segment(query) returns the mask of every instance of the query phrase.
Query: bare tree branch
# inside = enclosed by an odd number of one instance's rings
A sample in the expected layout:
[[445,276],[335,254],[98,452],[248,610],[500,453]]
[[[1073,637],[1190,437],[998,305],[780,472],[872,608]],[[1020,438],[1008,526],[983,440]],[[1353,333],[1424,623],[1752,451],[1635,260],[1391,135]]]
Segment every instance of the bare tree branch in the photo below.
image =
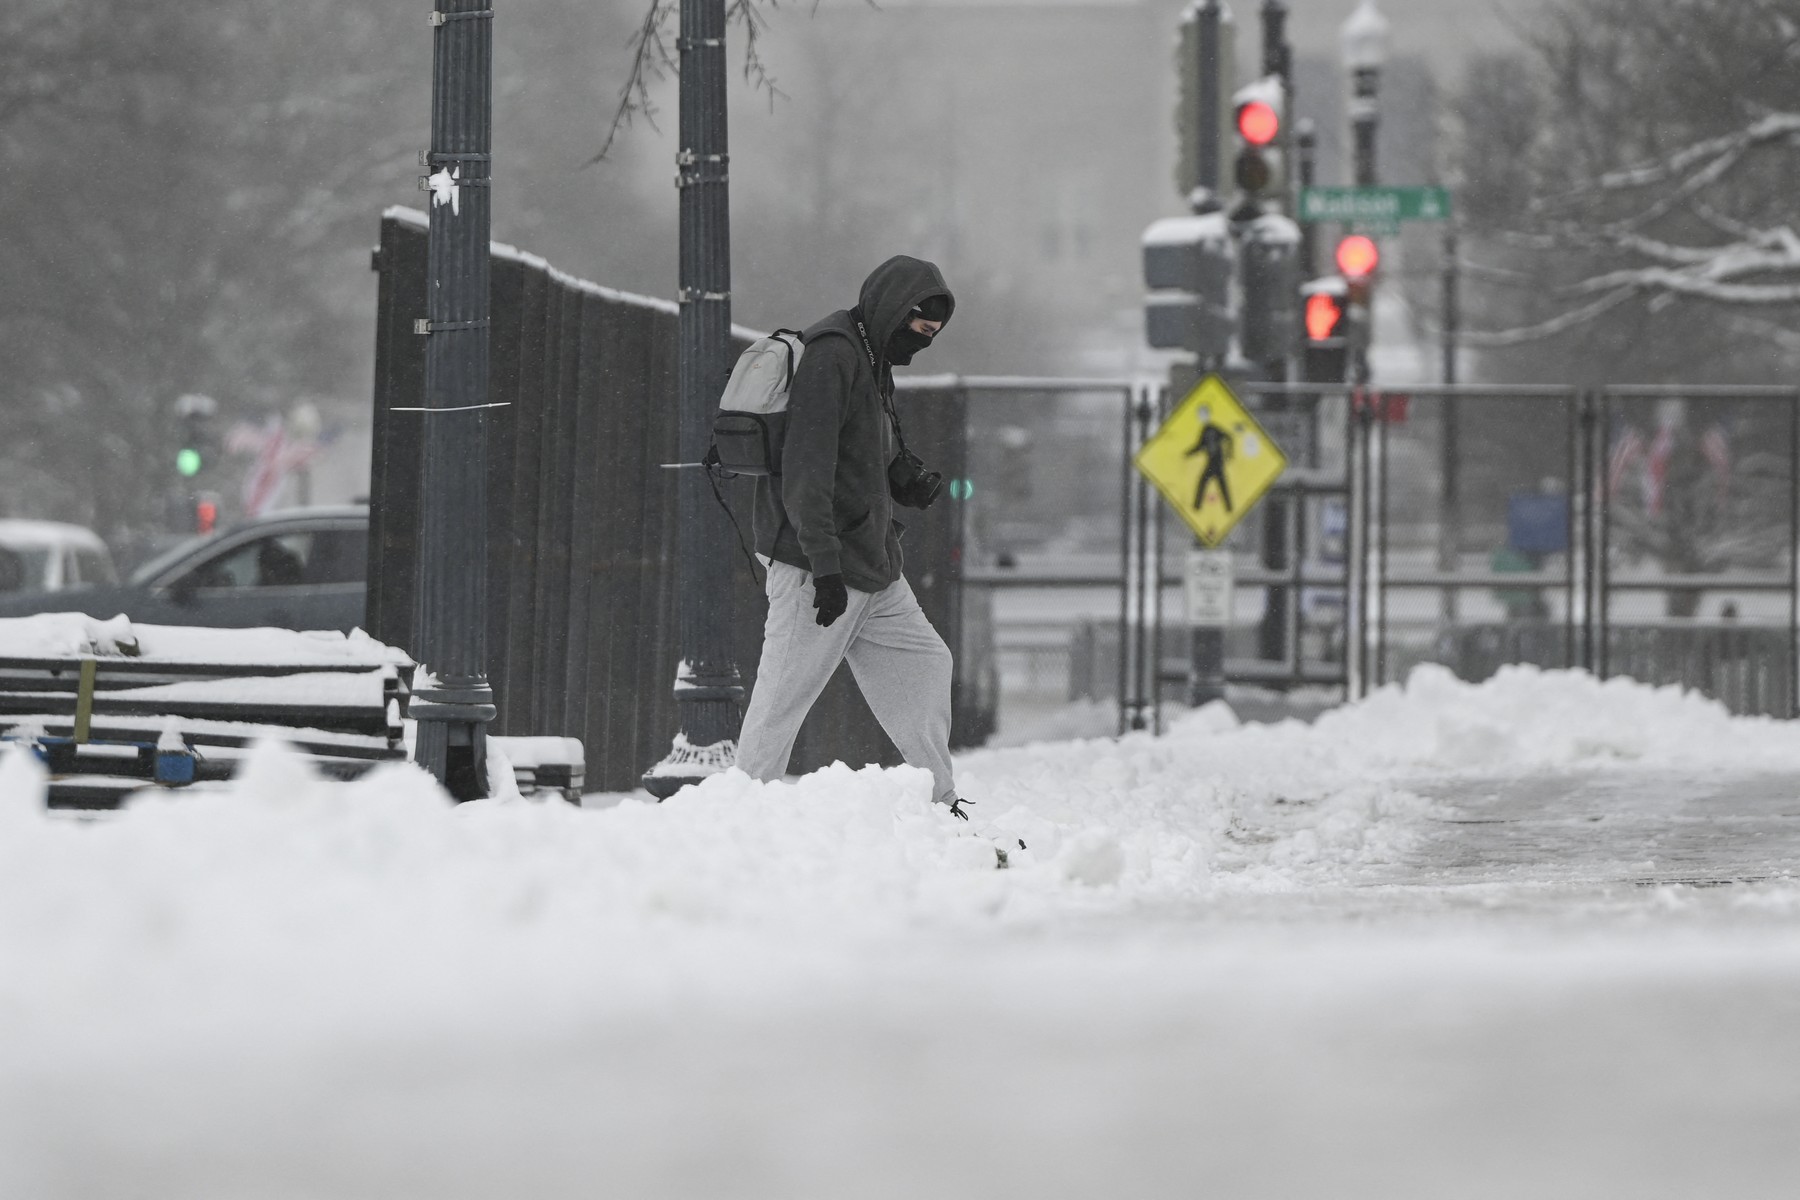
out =
[[600,149],[584,166],[591,166],[604,160],[622,131],[631,127],[635,119],[642,117],[654,130],[657,111],[651,91],[653,85],[678,72],[679,64],[668,43],[667,27],[672,19],[679,16],[676,0],[651,0],[642,20],[629,45],[631,60],[625,83],[621,87],[617,104]]
[[[679,55],[670,50],[669,25],[679,17],[679,0],[651,0],[629,45],[632,60],[600,150],[583,166],[590,166],[605,160],[621,133],[641,117],[655,130],[657,110],[651,92],[653,85],[680,73]],[[727,25],[741,25],[745,32],[744,77],[757,91],[766,92],[772,107],[777,99],[784,98],[761,50],[761,38],[769,30],[768,13],[780,8],[782,0],[730,0],[726,12]]]
[[758,8],[765,3],[770,11],[779,7],[781,0],[733,0],[726,16],[728,21],[742,24],[746,32],[744,77],[755,89],[767,93],[772,112],[776,100],[788,98],[779,88],[761,53],[759,40],[768,28],[768,19]]
[[[1626,287],[1583,307],[1536,324],[1512,329],[1490,331],[1462,330],[1456,335],[1459,345],[1476,348],[1495,348],[1520,345],[1553,337],[1593,321],[1633,296],[1634,289]],[[1433,329],[1431,336],[1441,336],[1441,330]]]

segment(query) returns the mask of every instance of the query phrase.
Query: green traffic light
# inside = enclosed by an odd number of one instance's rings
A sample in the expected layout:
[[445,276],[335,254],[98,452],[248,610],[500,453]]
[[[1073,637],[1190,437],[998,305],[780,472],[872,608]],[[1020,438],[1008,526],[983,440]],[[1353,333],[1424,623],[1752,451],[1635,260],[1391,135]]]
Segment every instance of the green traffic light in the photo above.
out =
[[179,474],[185,477],[195,476],[201,469],[202,461],[200,451],[194,448],[189,447],[181,449],[178,453],[176,465]]
[[973,482],[969,479],[956,479],[951,481],[949,489],[952,500],[965,501],[971,499],[973,494]]

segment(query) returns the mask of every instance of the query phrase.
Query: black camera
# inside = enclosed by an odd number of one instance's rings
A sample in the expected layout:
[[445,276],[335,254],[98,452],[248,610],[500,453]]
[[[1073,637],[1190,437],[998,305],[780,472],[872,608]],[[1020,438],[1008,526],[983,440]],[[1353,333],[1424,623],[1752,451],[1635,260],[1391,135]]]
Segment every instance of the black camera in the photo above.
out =
[[928,470],[922,461],[908,449],[902,447],[887,469],[890,495],[899,505],[924,510],[937,499],[943,488],[943,477],[941,473]]

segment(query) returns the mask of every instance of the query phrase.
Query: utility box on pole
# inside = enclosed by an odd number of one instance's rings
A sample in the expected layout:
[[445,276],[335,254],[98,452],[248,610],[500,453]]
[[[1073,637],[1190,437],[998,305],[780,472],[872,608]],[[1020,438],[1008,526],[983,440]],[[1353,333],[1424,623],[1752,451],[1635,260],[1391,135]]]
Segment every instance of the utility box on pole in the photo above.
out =
[[1234,325],[1231,298],[1233,259],[1229,222],[1221,212],[1191,217],[1168,218],[1151,223],[1142,238],[1146,286],[1153,291],[1146,304],[1147,343],[1156,349],[1185,349],[1204,358],[1222,357],[1229,351]]

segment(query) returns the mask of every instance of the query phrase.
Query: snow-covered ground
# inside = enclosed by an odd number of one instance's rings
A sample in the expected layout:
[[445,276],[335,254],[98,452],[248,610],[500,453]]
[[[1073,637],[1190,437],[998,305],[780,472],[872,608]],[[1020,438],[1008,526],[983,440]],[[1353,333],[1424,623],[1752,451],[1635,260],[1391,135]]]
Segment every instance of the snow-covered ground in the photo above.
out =
[[930,803],[922,771],[835,768],[783,785],[726,775],[665,802],[597,797],[587,809],[508,796],[456,808],[416,769],[390,766],[352,785],[309,781],[303,761],[271,745],[223,795],[148,797],[101,821],[44,814],[35,763],[14,752],[0,762],[0,1197],[593,1197],[1791,1196],[1800,1165],[1800,894],[1783,847],[1800,847],[1800,728],[1737,718],[1695,697],[1562,673],[1514,670],[1476,688],[1424,668],[1410,682],[1307,724],[1241,726],[1223,707],[1186,715],[1170,732],[972,752],[958,762],[982,834],[1012,848],[1013,870],[993,871],[989,846]]

